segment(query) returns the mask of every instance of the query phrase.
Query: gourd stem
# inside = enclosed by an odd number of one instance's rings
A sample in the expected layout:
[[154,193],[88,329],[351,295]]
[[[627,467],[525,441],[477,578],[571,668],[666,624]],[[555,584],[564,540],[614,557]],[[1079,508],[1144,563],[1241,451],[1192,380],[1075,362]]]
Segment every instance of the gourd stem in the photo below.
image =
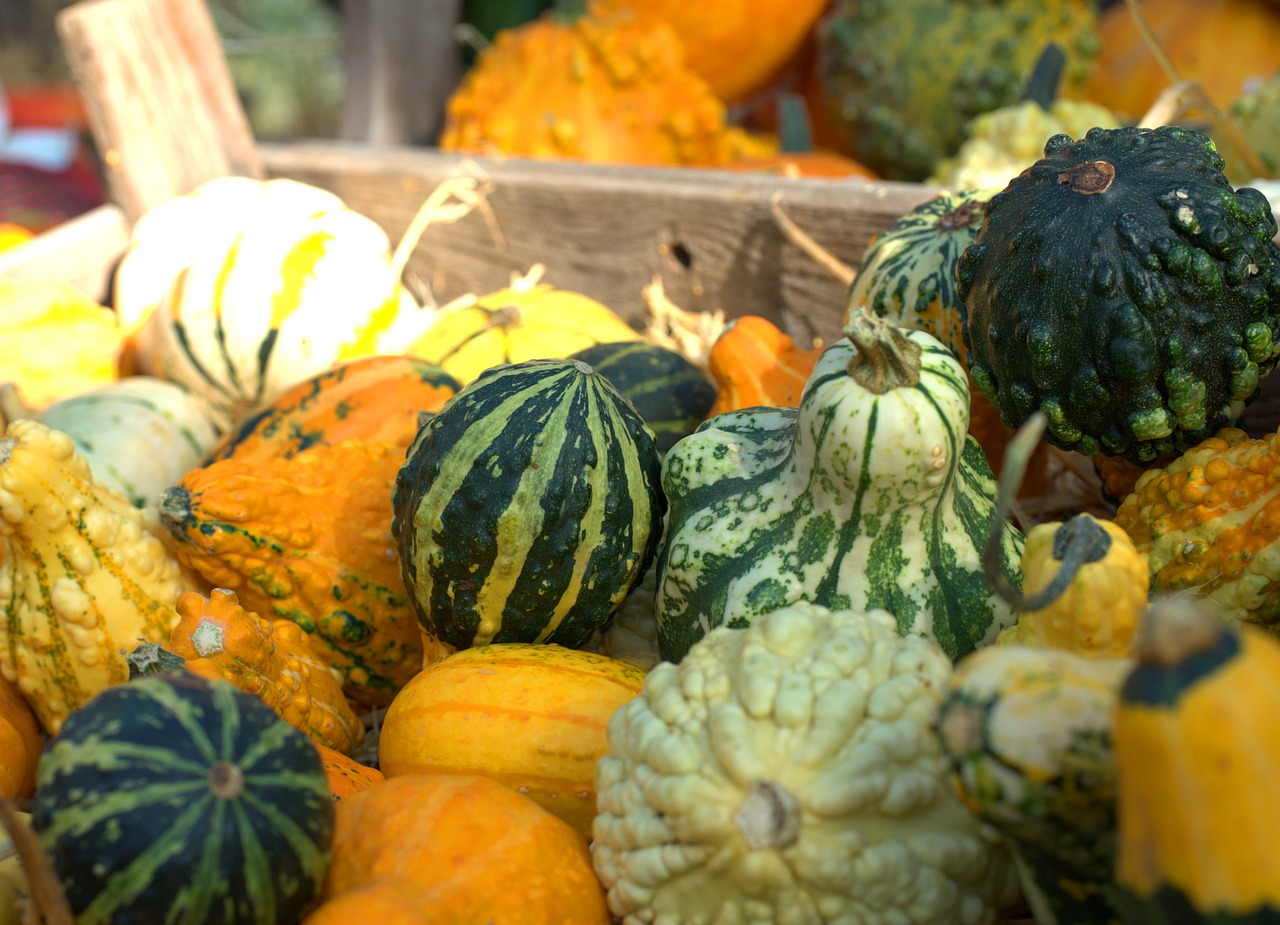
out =
[[18,854],[27,878],[35,911],[35,921],[47,925],[75,925],[74,916],[51,860],[40,844],[35,834],[19,815],[14,803],[6,797],[0,797],[0,825],[8,834]]
[[1050,42],[1045,45],[1035,63],[1025,85],[1022,97],[1023,102],[1035,102],[1042,110],[1049,111],[1057,96],[1066,61],[1065,53],[1058,43]]
[[1061,564],[1051,580],[1042,590],[1030,597],[1007,601],[1020,611],[1027,612],[1043,609],[1058,599],[1072,583],[1083,565],[1099,560],[1105,556],[1111,545],[1111,537],[1096,521],[1083,513],[1072,518],[1055,532],[1053,555]]
[[1019,590],[1014,587],[1003,565],[1004,557],[1002,553],[1003,537],[1016,494],[1021,485],[1031,456],[1047,425],[1047,419],[1043,412],[1037,411],[1031,415],[1007,444],[998,489],[997,502],[982,555],[983,572],[995,593],[1009,605],[1021,609],[1023,601]]
[[920,381],[920,367],[921,347],[895,325],[862,308],[850,312],[842,333],[852,341],[858,352],[847,363],[847,371],[864,389],[881,396],[893,389],[915,387]]
[[744,841],[751,850],[782,849],[798,842],[801,817],[801,810],[798,798],[780,785],[770,780],[752,780],[746,795],[734,814],[734,822]]

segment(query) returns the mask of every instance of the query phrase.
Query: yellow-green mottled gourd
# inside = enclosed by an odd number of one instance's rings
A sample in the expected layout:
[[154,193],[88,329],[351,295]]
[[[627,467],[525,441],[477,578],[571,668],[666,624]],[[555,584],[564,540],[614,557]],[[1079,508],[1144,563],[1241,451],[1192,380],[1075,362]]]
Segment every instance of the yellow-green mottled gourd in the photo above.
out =
[[123,652],[140,641],[164,642],[179,617],[174,605],[179,594],[194,587],[176,558],[165,547],[144,514],[116,490],[95,483],[89,465],[68,436],[31,419],[10,423],[0,443],[0,673],[20,686],[47,732],[56,733],[67,715],[103,689],[128,680],[129,670]]

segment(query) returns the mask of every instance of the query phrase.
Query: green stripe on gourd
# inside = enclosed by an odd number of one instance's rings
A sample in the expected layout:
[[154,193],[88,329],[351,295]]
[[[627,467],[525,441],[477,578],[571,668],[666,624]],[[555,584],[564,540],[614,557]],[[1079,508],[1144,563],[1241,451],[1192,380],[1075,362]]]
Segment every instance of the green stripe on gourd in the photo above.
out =
[[142,678],[110,688],[71,716],[41,758],[31,822],[54,866],[79,925],[137,922],[247,923],[277,925],[297,922],[317,896],[328,862],[333,829],[333,806],[320,758],[307,737],[282,720],[260,700],[228,683],[178,672]]
[[[750,409],[712,418],[666,455],[662,483],[671,511],[659,559],[658,610],[659,639],[664,658],[679,660],[693,643],[718,625],[744,626],[763,613],[802,599],[834,609],[886,609],[896,616],[900,632],[932,636],[954,659],[989,641],[1015,618],[1010,608],[993,594],[981,570],[981,551],[995,513],[996,484],[980,447],[967,436],[969,396],[965,374],[953,354],[927,333],[900,328],[865,312],[854,312],[841,339],[825,351],[807,384],[799,409]],[[1020,582],[1021,534],[1011,528],[1002,539],[1004,566],[1012,582]]]
[[538,360],[488,369],[424,423],[396,479],[393,528],[405,581],[424,628],[457,648],[493,642],[549,642],[576,647],[607,621],[652,562],[665,508],[659,485],[660,466],[652,435],[630,403],[588,365],[570,360]]

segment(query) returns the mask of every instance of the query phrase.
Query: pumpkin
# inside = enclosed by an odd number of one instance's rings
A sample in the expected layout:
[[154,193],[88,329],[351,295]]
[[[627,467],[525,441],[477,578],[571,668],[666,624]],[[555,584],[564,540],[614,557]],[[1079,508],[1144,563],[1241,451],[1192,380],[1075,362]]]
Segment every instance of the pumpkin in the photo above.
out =
[[638,341],[641,336],[608,307],[584,295],[536,282],[535,275],[516,281],[511,287],[463,302],[444,312],[424,336],[407,347],[407,352],[439,366],[463,384],[471,383],[487,368],[535,359],[568,357],[571,353],[602,343]]
[[659,484],[660,464],[653,436],[631,404],[603,377],[581,361],[547,359],[488,369],[423,425],[395,479],[392,526],[405,584],[422,625],[442,641],[458,649],[495,642],[548,642],[576,648],[606,622],[650,566],[662,527],[665,505]]
[[1162,469],[1177,458],[1177,454],[1158,457],[1149,463],[1143,464],[1134,463],[1123,456],[1101,456],[1093,458],[1093,466],[1100,483],[1100,491],[1103,499],[1117,508],[1128,495],[1135,490],[1138,479],[1149,469]]
[[286,925],[297,921],[319,892],[332,838],[333,808],[319,757],[307,737],[280,718],[259,699],[224,681],[209,681],[186,672],[142,678],[105,690],[70,716],[41,759],[31,813],[32,826],[51,860],[79,925],[183,920],[213,924],[237,922]]
[[471,647],[438,661],[410,680],[388,708],[379,733],[379,764],[389,779],[407,774],[452,773],[489,777],[520,792],[572,826],[588,842],[596,812],[595,765],[607,749],[605,726],[615,709],[639,693],[645,672],[617,659],[554,645],[510,643]]
[[780,175],[786,177],[878,179],[877,175],[867,167],[838,152],[821,150],[808,151],[782,151],[763,155],[747,156],[723,165],[718,165],[720,169],[736,172],[755,172]]
[[447,101],[438,145],[443,151],[488,155],[505,155],[639,165],[715,164],[732,159],[733,147],[725,130],[725,106],[687,65],[678,34],[664,22],[621,13],[567,17],[548,15],[498,33],[491,47],[482,51]]
[[0,366],[7,381],[15,383],[25,403],[37,411],[54,402],[112,382],[119,377],[118,355],[124,340],[112,311],[98,304],[69,284],[56,281],[0,277],[0,304],[5,308],[0,318]]
[[[932,636],[953,659],[991,640],[1014,619],[1013,611],[987,585],[980,554],[995,516],[996,483],[980,447],[966,435],[969,410],[967,380],[955,356],[927,332],[904,329],[869,313],[856,312],[845,326],[844,337],[825,350],[808,380],[799,409],[757,408],[713,417],[673,449],[663,462],[662,486],[671,510],[660,554],[656,610],[662,657],[678,662],[697,639],[718,625],[743,626],[769,611],[802,599],[840,609],[884,609],[894,614],[903,633]],[[999,558],[1010,582],[1017,584],[1023,537],[1012,528],[1000,539]]]
[[1091,130],[1081,141],[1060,134],[1046,143],[1045,156],[987,202],[982,230],[957,261],[958,292],[965,309],[963,328],[973,382],[1002,410],[1005,422],[1017,427],[1038,409],[1048,417],[1047,441],[1088,456],[1123,455],[1140,464],[1195,445],[1238,417],[1280,354],[1280,245],[1271,240],[1278,228],[1265,195],[1248,187],[1235,191],[1221,170],[1223,162],[1208,137],[1179,126]]
[[587,846],[572,828],[521,794],[488,778],[464,775],[412,774],[393,778],[337,802],[332,860],[325,880],[322,904],[305,919],[303,925],[344,922],[338,912],[388,909],[406,923],[491,923],[495,925],[609,925],[602,888],[592,872]]
[[599,812],[594,824],[593,860],[615,914],[627,922],[723,922],[844,921],[921,923],[998,921],[1017,898],[1016,875],[1007,847],[961,803],[950,787],[937,738],[930,729],[951,664],[935,643],[923,637],[899,634],[895,619],[884,611],[835,610],[801,602],[769,612],[742,630],[718,627],[696,642],[681,663],[661,662],[647,674],[642,693],[616,710],[607,727],[608,751],[596,768]]
[[707,415],[717,396],[717,388],[706,373],[676,351],[649,342],[629,340],[595,345],[573,353],[568,359],[582,361],[609,380],[618,391],[631,402],[654,435],[655,447],[663,454],[680,439],[692,432]]
[[404,451],[416,436],[421,412],[435,413],[462,386],[451,375],[421,358],[404,355],[380,354],[340,363],[289,388],[273,400],[247,413],[206,453],[204,464],[229,457],[248,462],[291,457],[314,446],[336,444],[349,440],[386,444]]
[[1063,96],[1079,95],[1097,49],[1094,0],[997,0],[959,4],[944,0],[838,0],[817,27],[822,94],[833,120],[842,128],[853,157],[888,180],[923,181],[943,158],[954,153],[963,141],[967,124],[977,115],[1017,102],[1039,53],[1048,42],[1057,42],[1067,55]]
[[1207,605],[1228,619],[1270,625],[1280,619],[1280,570],[1276,566],[1280,543],[1276,528],[1280,511],[1280,489],[1272,474],[1280,456],[1280,434],[1254,439],[1237,428],[1226,428],[1161,469],[1152,469],[1139,477],[1135,491],[1123,500],[1115,515],[1115,523],[1127,533],[1150,569],[1152,594],[1190,593],[1205,599]]
[[[227,424],[293,385],[340,362],[377,353],[398,353],[430,324],[433,313],[417,304],[396,278],[389,241],[382,227],[333,198],[323,206],[294,180],[264,180],[240,202],[240,210],[222,223],[185,265],[179,266],[159,301],[132,338],[131,350],[139,372],[178,382],[221,411]],[[182,231],[181,212],[173,225],[174,234]],[[197,209],[185,218],[200,219],[205,214]]]
[[1134,658],[1096,658],[1070,650],[1014,644],[983,648],[962,659],[948,679],[934,724],[959,797],[978,816],[1005,836],[1017,859],[1023,890],[1038,923],[1045,925],[1119,925],[1118,900],[1114,874],[1116,855],[1116,765],[1111,739],[1112,717],[1121,684],[1134,665]]
[[43,743],[36,717],[17,686],[0,674],[0,796],[12,799],[26,799],[34,792],[36,770]]
[[30,419],[12,422],[0,438],[0,674],[16,683],[48,733],[57,732],[66,716],[100,691],[128,679],[128,667],[123,654],[140,640],[163,642],[178,619],[174,604],[180,592],[194,588],[194,582],[151,529],[150,521],[118,491],[95,483],[88,464],[68,436]]
[[147,376],[130,376],[55,402],[38,414],[38,421],[71,437],[80,453],[88,460],[96,483],[116,488],[137,507],[154,507],[160,493],[193,468],[216,441],[220,433],[215,415],[186,389],[171,382]]
[[800,395],[822,351],[821,347],[807,348],[798,347],[792,338],[771,321],[759,316],[747,315],[730,320],[715,339],[708,353],[708,369],[718,388],[717,398],[708,412],[707,417],[756,406],[793,407],[799,405]]
[[415,614],[402,583],[390,529],[392,488],[402,458],[387,445],[349,441],[333,446],[316,446],[290,457],[259,462],[225,458],[193,470],[161,495],[159,520],[170,533],[178,558],[214,586],[234,592],[242,606],[269,619],[290,619],[311,635],[313,648],[324,661],[341,672],[346,692],[359,703],[385,704],[422,665],[423,647]]
[[234,592],[216,587],[207,595],[192,591],[180,595],[175,606],[181,618],[169,638],[168,649],[184,660],[186,670],[211,680],[226,680],[259,697],[289,723],[308,735],[312,740],[349,755],[364,739],[365,729],[342,693],[341,675],[316,656],[309,635],[297,624],[288,620],[269,621],[241,606]]
[[1280,707],[1280,645],[1257,628],[1228,624],[1187,595],[1159,600],[1140,633],[1137,645],[1138,663],[1122,684],[1112,732],[1117,770],[1118,845],[1116,871],[1125,923],[1263,922],[1275,918],[1280,907],[1280,857],[1264,848],[1272,843],[1280,812],[1273,804],[1273,784],[1280,771],[1280,737],[1273,720]]
[[321,759],[329,789],[335,802],[341,800],[385,781],[385,777],[380,769],[361,763],[349,756],[312,740]]

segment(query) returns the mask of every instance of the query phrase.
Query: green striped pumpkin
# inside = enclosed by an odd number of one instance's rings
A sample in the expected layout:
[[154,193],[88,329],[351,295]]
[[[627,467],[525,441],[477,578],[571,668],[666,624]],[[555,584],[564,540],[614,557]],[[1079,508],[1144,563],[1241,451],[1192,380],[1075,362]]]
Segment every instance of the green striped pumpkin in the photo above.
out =
[[602,376],[580,361],[547,359],[489,368],[423,425],[398,474],[393,497],[393,529],[405,582],[425,629],[456,648],[495,642],[549,642],[576,648],[606,622],[652,563],[666,506],[659,487],[660,465],[652,434],[629,402]]
[[[749,409],[713,417],[666,455],[662,483],[671,511],[659,559],[657,611],[660,652],[676,662],[709,630],[719,625],[746,626],[757,616],[801,599],[833,609],[885,609],[896,616],[900,632],[932,636],[954,660],[990,640],[1016,616],[991,590],[982,571],[981,552],[995,514],[996,483],[980,447],[967,434],[969,395],[965,374],[954,355],[928,333],[900,328],[867,312],[855,312],[840,339],[825,351],[807,382],[799,409]],[[1002,562],[1013,585],[1020,585],[1021,534],[1011,528],[1003,533]]]
[[157,925],[164,923],[294,925],[317,897],[328,862],[333,830],[333,806],[320,757],[309,740],[258,699],[228,683],[176,672],[146,677],[107,689],[71,715],[46,749],[39,765],[31,822],[61,881],[78,925]]
[[678,352],[642,340],[599,344],[574,353],[570,358],[585,362],[610,381],[635,407],[654,434],[658,452],[665,453],[680,439],[693,432],[708,415],[717,396],[717,387],[705,373]]

